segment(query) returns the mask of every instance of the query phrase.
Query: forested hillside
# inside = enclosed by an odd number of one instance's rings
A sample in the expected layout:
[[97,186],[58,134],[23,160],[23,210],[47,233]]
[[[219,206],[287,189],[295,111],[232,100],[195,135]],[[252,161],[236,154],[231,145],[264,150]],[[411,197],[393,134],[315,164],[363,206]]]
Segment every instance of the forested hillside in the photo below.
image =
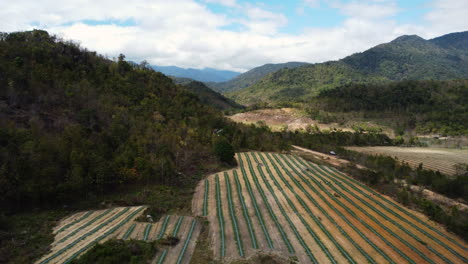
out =
[[416,80],[440,80],[463,79],[468,78],[468,49],[466,44],[468,40],[468,31],[450,34],[429,40],[425,40],[417,36],[402,36],[389,43],[379,45],[366,51],[349,56],[337,62],[320,63],[294,69],[285,69],[270,74],[249,87],[227,94],[232,98],[243,104],[253,104],[262,102],[275,103],[289,101],[306,101],[318,94],[319,91],[330,89],[349,83],[379,83],[383,81]]
[[241,105],[228,98],[227,98],[220,94],[207,87],[204,83],[196,81],[190,81],[190,82],[182,84],[187,90],[196,94],[199,98],[201,103],[211,106],[220,110],[228,110],[244,108]]
[[139,65],[128,63],[122,54],[115,62],[82,48],[77,44],[59,39],[42,30],[0,34],[0,162],[0,203],[3,213],[9,210],[25,210],[32,206],[56,206],[90,197],[95,197],[110,191],[115,187],[135,183],[155,183],[171,185],[182,185],[192,180],[201,166],[217,160],[212,148],[220,142],[230,142],[236,150],[243,148],[275,150],[287,147],[276,136],[260,129],[236,125],[227,121],[220,112],[201,103],[198,97],[181,86],[175,85],[170,78],[147,67],[145,63]]
[[322,111],[328,112],[337,119],[342,113],[361,113],[356,115],[376,118],[391,117],[395,129],[415,129],[420,133],[428,134],[433,133],[440,133],[444,135],[468,135],[468,80],[456,80],[454,81],[405,81],[382,84],[352,84],[321,92],[319,96],[307,104],[309,113],[315,117]]
[[275,72],[281,69],[285,69],[286,68],[291,69],[307,65],[307,63],[301,62],[287,62],[289,63],[270,64],[266,64],[252,69],[246,72],[241,74],[230,80],[226,82],[214,83],[207,83],[208,86],[214,90],[224,93],[228,92],[242,89],[247,87],[255,83],[270,73]]

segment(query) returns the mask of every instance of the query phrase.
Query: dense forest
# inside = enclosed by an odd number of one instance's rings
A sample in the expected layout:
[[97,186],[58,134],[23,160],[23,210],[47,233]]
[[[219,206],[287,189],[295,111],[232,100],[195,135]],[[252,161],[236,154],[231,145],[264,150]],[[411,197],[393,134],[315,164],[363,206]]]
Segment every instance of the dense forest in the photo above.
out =
[[170,185],[182,185],[191,181],[202,165],[210,161],[218,162],[212,148],[224,137],[237,150],[244,148],[268,150],[277,150],[288,148],[277,135],[255,128],[236,125],[226,120],[219,111],[202,103],[196,95],[177,85],[169,78],[151,69],[144,62],[138,65],[126,62],[123,54],[113,61],[79,47],[76,43],[62,40],[43,31],[36,30],[28,32],[4,33],[0,35],[0,179],[0,205],[3,210],[26,210],[32,206],[55,206],[106,193],[119,186],[136,183],[154,183]]
[[455,81],[405,81],[381,84],[353,84],[342,86],[338,88],[321,92],[319,96],[311,101],[308,105],[309,112],[317,114],[316,108],[336,116],[342,113],[359,112],[368,117],[374,117],[391,116],[394,121],[394,126],[406,129],[413,129],[422,134],[439,133],[443,135],[468,135],[468,88],[468,80],[457,80]]

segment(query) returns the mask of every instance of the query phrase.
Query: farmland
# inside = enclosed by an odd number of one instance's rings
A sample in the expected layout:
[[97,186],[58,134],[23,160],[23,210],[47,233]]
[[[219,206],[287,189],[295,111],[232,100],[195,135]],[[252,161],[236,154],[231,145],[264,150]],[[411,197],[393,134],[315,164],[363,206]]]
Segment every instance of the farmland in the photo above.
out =
[[195,218],[188,216],[167,215],[162,217],[159,222],[151,223],[141,222],[137,222],[136,218],[142,214],[146,208],[143,205],[138,207],[124,207],[112,208],[104,210],[90,211],[77,213],[61,221],[54,231],[55,236],[55,240],[51,246],[51,252],[37,262],[41,264],[52,263],[68,263],[89,249],[97,243],[101,243],[111,238],[123,239],[126,240],[131,239],[149,241],[154,241],[171,236],[179,238],[180,242],[173,247],[161,247],[157,254],[154,258],[152,263],[185,263],[190,259],[195,247],[195,242],[199,234],[201,225]]
[[408,163],[412,168],[417,168],[421,162],[423,164],[423,168],[441,172],[447,175],[452,175],[456,174],[455,165],[461,163],[468,163],[468,149],[462,149],[428,148],[421,148],[413,147],[409,148],[401,147],[347,147],[347,149],[374,155],[384,155],[398,158],[398,160]]
[[411,210],[376,192],[333,168],[317,165],[292,155],[268,153],[248,152],[235,155],[239,164],[238,168],[211,175],[201,182],[197,187],[193,202],[193,214],[200,216],[205,216],[210,224],[211,245],[215,259],[229,262],[234,260],[248,258],[259,252],[272,253],[283,256],[296,257],[303,263],[466,263],[466,244],[420,213]]

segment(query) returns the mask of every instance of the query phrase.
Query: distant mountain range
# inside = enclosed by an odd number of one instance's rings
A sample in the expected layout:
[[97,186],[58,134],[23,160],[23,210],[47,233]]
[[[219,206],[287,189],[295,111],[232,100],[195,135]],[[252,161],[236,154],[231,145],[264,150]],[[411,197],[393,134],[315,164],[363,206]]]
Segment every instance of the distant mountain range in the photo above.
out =
[[315,64],[305,65],[301,67],[282,69],[270,73],[260,80],[246,88],[239,86],[233,88],[226,95],[240,103],[249,104],[265,102],[303,101],[316,95],[322,90],[331,89],[349,83],[375,83],[404,80],[439,80],[462,79],[468,78],[468,31],[464,32],[454,33],[428,40],[415,35],[402,36],[388,43],[379,45],[361,53],[356,53],[341,60]]
[[226,82],[218,83],[206,83],[209,87],[219,92],[224,93],[245,88],[255,83],[267,75],[273,72],[286,68],[291,69],[306,65],[309,63],[301,62],[286,62],[288,63],[271,64],[267,64],[252,69],[246,72],[241,74]]
[[155,70],[160,72],[166,75],[177,77],[189,78],[195,80],[203,82],[224,82],[229,80],[239,75],[241,73],[232,71],[220,70],[209,68],[199,69],[187,68],[187,69],[174,66],[158,66],[152,65],[151,67]]

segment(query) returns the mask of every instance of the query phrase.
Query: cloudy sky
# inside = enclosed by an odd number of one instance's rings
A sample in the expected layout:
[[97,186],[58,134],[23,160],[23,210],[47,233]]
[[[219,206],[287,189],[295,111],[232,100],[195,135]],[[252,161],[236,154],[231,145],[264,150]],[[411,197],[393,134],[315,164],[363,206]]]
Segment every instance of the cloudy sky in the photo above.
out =
[[61,37],[79,42],[82,47],[97,51],[111,58],[123,52],[128,59],[138,62],[145,60],[155,65],[201,68],[206,67],[242,71],[267,63],[277,63],[291,61],[320,62],[342,58],[353,53],[365,50],[380,43],[387,42],[403,34],[416,34],[427,39],[449,33],[468,30],[468,0],[252,0],[70,0],[3,0],[0,4],[0,31],[7,32],[37,28],[47,30]]

